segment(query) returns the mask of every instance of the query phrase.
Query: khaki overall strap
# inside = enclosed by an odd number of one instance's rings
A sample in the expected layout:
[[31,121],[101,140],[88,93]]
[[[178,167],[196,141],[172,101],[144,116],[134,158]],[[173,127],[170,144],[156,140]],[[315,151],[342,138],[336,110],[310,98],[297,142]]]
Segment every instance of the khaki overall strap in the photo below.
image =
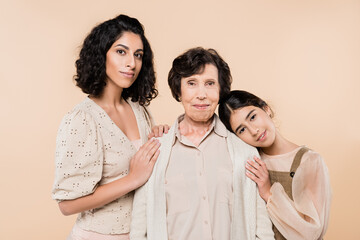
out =
[[302,157],[309,149],[305,147],[302,147],[296,154],[293,161],[290,171],[290,176],[293,178],[297,169],[299,166],[301,162]]

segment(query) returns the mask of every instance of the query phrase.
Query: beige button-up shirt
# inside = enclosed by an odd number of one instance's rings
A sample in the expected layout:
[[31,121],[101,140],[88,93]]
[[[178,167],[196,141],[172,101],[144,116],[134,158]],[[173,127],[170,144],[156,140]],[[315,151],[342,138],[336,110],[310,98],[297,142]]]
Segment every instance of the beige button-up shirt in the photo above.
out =
[[[166,170],[165,181],[165,186],[167,210],[167,227],[169,239],[184,240],[192,240],[206,239],[223,240],[230,239],[230,232],[232,213],[233,188],[232,173],[233,168],[226,142],[227,132],[223,124],[220,123],[216,114],[210,129],[204,136],[199,145],[200,146],[196,146],[184,136],[181,135],[177,125],[175,127],[175,135],[169,163]],[[178,120],[177,124],[184,118],[181,116]]]

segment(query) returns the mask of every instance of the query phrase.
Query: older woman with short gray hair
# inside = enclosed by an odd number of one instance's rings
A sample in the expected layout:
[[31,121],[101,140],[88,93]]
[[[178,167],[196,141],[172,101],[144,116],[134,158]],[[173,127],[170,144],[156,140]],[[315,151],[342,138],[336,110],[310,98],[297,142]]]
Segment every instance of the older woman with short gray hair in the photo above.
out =
[[168,82],[174,98],[184,106],[184,114],[180,115],[167,134],[160,138],[161,145],[159,157],[149,181],[135,193],[133,216],[130,235],[131,239],[168,240],[166,239],[189,240],[211,239],[222,240],[228,239],[237,240],[274,239],[271,223],[267,215],[264,201],[260,198],[255,183],[245,176],[245,164],[247,159],[251,159],[258,154],[256,149],[246,144],[227,130],[215,113],[220,98],[230,92],[231,74],[228,65],[214,49],[194,48],[185,52],[174,60],[172,68],[169,73]]

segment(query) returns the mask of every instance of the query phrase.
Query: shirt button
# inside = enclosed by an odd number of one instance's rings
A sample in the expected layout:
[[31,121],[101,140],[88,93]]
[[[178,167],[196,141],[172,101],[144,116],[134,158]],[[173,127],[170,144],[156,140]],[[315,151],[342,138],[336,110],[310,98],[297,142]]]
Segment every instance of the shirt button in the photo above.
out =
[[199,172],[199,175],[202,176],[202,172]]
[[208,221],[204,221],[205,224],[208,224]]
[[206,200],[206,196],[203,196],[203,200]]

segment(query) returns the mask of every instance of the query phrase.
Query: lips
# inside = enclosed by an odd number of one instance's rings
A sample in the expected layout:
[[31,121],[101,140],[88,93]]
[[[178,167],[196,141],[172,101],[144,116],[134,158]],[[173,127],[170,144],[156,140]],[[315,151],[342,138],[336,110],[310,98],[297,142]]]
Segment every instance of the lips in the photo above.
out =
[[133,73],[135,72],[124,72],[120,71],[120,73],[124,76],[128,78],[133,78],[135,74]]
[[261,141],[265,140],[267,133],[266,129],[258,138],[257,141]]
[[197,109],[202,110],[206,109],[211,105],[209,104],[194,104],[193,107],[195,107]]

